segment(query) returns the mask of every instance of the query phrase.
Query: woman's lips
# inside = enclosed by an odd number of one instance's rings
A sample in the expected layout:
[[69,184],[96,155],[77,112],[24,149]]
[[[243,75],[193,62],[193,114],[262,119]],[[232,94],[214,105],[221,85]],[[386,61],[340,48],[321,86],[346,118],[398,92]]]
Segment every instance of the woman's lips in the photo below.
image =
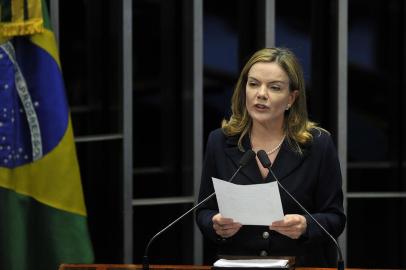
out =
[[265,110],[269,109],[269,107],[265,105],[261,104],[255,104],[255,108],[256,108],[260,110]]

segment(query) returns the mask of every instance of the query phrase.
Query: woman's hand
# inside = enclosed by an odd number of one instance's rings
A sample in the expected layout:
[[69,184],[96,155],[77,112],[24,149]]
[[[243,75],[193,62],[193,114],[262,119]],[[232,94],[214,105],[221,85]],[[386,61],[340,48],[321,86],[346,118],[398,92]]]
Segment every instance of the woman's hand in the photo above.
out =
[[278,232],[293,239],[298,239],[306,230],[307,226],[307,222],[304,216],[296,214],[287,214],[289,215],[285,215],[283,220],[281,220],[273,222],[269,228]]
[[236,223],[230,218],[223,218],[219,212],[218,214],[214,215],[212,219],[213,223],[213,227],[216,233],[220,236],[224,238],[228,238],[236,234],[242,226],[240,223]]

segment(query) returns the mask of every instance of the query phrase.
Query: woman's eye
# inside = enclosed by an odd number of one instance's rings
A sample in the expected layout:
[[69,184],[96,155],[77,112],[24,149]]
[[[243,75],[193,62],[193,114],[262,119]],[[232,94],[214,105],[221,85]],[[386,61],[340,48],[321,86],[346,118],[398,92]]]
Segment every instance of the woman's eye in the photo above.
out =
[[272,90],[276,91],[280,91],[281,87],[274,85],[270,87]]
[[253,82],[249,82],[248,85],[252,87],[254,87],[258,84],[254,82]]

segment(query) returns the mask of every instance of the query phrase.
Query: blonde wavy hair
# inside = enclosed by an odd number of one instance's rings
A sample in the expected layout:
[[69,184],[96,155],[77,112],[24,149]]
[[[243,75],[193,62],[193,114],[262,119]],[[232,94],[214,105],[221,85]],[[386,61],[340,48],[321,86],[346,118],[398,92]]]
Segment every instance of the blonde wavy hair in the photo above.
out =
[[234,90],[231,102],[231,106],[232,114],[229,120],[224,119],[222,122],[222,130],[226,136],[232,136],[239,135],[238,146],[241,151],[244,151],[242,144],[242,139],[250,130],[252,126],[252,120],[246,108],[246,86],[249,72],[252,66],[258,62],[273,63],[277,63],[286,73],[289,79],[289,91],[297,90],[298,94],[295,101],[285,115],[283,127],[287,139],[289,143],[297,152],[302,153],[302,146],[312,140],[312,135],[309,130],[316,128],[319,129],[316,124],[308,119],[305,90],[305,85],[302,68],[296,57],[289,49],[283,48],[264,48],[254,53],[244,66],[241,72]]

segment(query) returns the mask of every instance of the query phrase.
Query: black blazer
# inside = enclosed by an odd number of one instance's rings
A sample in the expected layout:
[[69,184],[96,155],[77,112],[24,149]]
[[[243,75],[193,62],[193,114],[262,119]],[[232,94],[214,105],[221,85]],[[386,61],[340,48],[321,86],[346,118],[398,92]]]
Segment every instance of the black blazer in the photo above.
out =
[[[317,220],[321,224],[336,238],[341,234],[345,226],[346,218],[343,208],[342,182],[339,162],[334,145],[329,134],[315,128],[312,142],[304,146],[302,155],[295,152],[285,139],[272,166],[274,173],[281,183]],[[296,265],[301,266],[332,267],[336,265],[337,254],[334,244],[300,208],[284,191],[280,189],[283,208],[285,214],[303,214],[307,221],[307,230],[299,239],[294,240],[271,230],[266,226],[244,226],[232,237],[225,239],[220,238],[213,229],[212,217],[218,213],[218,207],[215,199],[210,200],[196,211],[196,221],[203,235],[217,245],[219,255],[282,256],[296,256]],[[244,153],[239,150],[237,144],[238,136],[226,137],[220,128],[210,133],[207,144],[200,188],[199,202],[214,191],[211,177],[228,180],[237,169],[239,161]],[[254,159],[245,166],[232,182],[238,184],[255,184],[273,181],[271,174],[264,180]],[[246,136],[243,140],[243,149],[251,149],[250,140]]]

